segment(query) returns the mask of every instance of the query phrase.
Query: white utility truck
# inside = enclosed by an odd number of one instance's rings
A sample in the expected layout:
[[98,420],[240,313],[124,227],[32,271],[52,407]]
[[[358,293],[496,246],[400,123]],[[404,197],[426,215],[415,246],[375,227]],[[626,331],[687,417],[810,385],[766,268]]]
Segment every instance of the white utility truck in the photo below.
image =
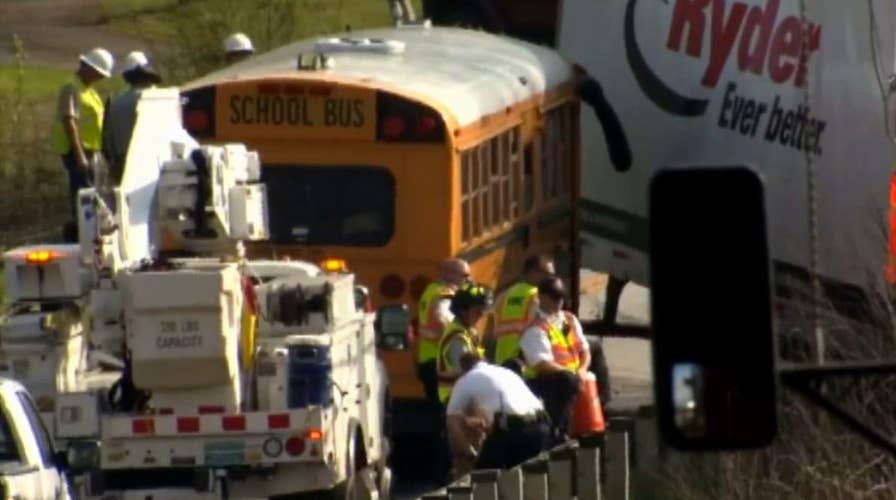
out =
[[387,497],[391,473],[385,465],[389,445],[384,435],[386,374],[376,355],[372,313],[366,308],[366,289],[357,285],[343,262],[331,262],[322,267],[304,262],[246,260],[242,242],[267,238],[267,208],[258,155],[241,145],[201,146],[182,129],[178,89],[144,90],[121,184],[115,189],[83,189],[79,194],[79,244],[18,248],[5,253],[6,286],[10,301],[0,334],[0,374],[19,378],[39,399],[42,410],[52,419],[55,440],[68,447],[70,463],[88,495],[104,498],[265,498],[323,490],[342,498],[361,490]]

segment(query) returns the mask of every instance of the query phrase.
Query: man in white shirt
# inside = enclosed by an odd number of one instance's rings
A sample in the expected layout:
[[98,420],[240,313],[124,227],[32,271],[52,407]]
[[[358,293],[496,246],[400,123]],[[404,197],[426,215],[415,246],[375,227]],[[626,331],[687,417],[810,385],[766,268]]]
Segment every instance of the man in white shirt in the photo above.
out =
[[591,360],[589,345],[578,320],[573,314],[562,309],[566,292],[562,280],[556,276],[541,280],[538,287],[538,310],[535,321],[526,328],[520,338],[520,348],[526,364],[522,374],[535,394],[543,399],[552,421],[556,440],[565,439],[573,405],[577,396],[581,377],[587,373]]
[[[509,469],[547,449],[550,444],[550,425],[542,403],[532,392],[518,375],[509,369],[484,362],[476,352],[463,354],[460,364],[464,373],[456,382],[446,408],[448,434],[454,460],[456,477],[463,474],[461,467],[474,461],[477,469]],[[476,433],[488,433],[477,454]],[[470,435],[475,436],[471,443]]]

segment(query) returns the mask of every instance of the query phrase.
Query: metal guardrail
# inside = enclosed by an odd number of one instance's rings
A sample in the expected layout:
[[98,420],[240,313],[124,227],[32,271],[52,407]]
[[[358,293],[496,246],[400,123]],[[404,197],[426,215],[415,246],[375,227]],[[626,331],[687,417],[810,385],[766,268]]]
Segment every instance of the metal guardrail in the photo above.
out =
[[506,470],[487,469],[475,471],[446,487],[422,496],[422,500],[629,500],[631,496],[631,472],[632,432],[634,428],[634,420],[628,417],[612,418],[606,432],[601,435],[590,436],[566,442],[549,451],[544,452],[516,467]]

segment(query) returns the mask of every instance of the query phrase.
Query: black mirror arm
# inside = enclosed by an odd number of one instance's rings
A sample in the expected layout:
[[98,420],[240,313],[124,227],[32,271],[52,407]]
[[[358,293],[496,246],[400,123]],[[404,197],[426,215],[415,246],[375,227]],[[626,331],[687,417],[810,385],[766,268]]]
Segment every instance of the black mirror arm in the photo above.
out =
[[591,107],[602,126],[610,158],[617,171],[623,172],[630,169],[633,161],[631,150],[623,128],[615,112],[605,96],[599,82],[590,76],[586,76],[579,84],[579,97]]

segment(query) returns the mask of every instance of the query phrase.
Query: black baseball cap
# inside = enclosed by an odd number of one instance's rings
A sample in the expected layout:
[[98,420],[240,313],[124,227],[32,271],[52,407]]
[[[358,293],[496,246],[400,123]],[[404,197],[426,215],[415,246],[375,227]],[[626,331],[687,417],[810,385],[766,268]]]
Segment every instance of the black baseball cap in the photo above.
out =
[[561,299],[566,297],[566,289],[562,280],[558,277],[549,277],[540,281],[538,287],[538,293],[556,299]]

